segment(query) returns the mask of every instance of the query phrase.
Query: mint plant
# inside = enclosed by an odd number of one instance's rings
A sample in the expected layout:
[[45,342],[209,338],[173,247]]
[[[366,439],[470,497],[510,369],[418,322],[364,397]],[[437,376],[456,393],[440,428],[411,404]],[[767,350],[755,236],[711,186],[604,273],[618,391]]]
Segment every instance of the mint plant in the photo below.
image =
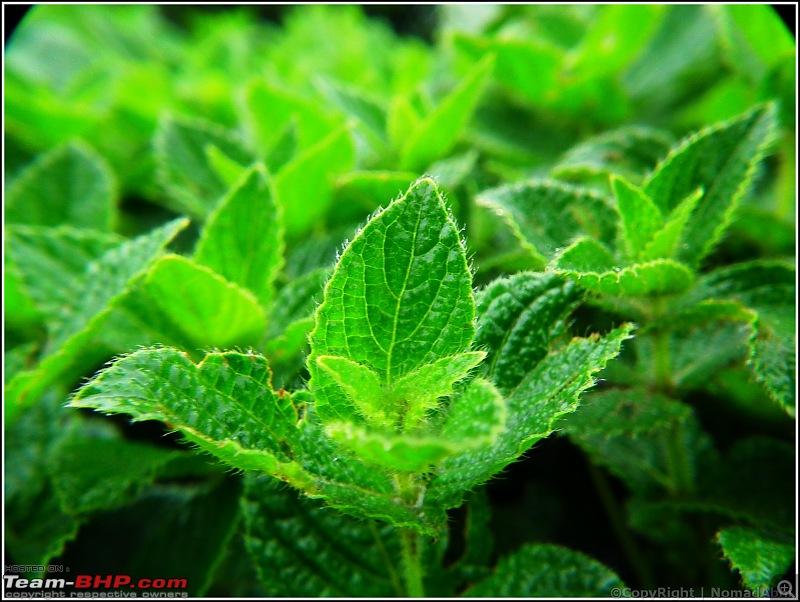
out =
[[795,557],[796,284],[795,251],[795,41],[767,6],[431,6],[432,40],[397,34],[366,7],[297,6],[266,22],[250,7],[206,13],[177,7],[45,7],[32,9],[6,49],[4,308],[5,546],[8,564],[28,578],[54,576],[60,565],[76,573],[185,577],[190,595],[261,597],[608,597],[621,588],[702,587],[756,594],[782,580]]

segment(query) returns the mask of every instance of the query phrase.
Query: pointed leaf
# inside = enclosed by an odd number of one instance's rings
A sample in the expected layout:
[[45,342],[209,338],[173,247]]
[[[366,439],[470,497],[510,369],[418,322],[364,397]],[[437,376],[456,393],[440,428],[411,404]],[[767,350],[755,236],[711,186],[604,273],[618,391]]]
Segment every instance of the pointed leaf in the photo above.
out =
[[603,368],[607,362],[618,354],[623,341],[630,337],[631,325],[610,332],[605,338],[575,339],[564,348],[552,352],[530,369],[522,381],[506,397],[506,427],[492,447],[465,452],[444,461],[428,489],[427,500],[432,504],[441,504],[448,508],[460,505],[464,492],[482,484],[515,460],[535,443],[551,434],[562,416],[574,411],[578,407],[580,394],[595,383],[593,376]]
[[196,248],[194,258],[197,263],[210,268],[231,282],[238,284],[256,295],[263,307],[269,307],[274,295],[274,281],[283,263],[283,245],[279,211],[273,194],[262,168],[254,167],[247,171],[223,199],[206,221]]
[[169,207],[196,218],[205,219],[226,192],[228,187],[209,159],[207,148],[215,147],[229,159],[243,166],[251,165],[253,159],[240,140],[231,131],[200,119],[181,119],[169,117],[161,121],[154,142],[159,178],[169,197],[166,201]]
[[72,142],[41,156],[33,163],[26,167],[9,188],[5,200],[5,217],[8,223],[48,226],[70,225],[74,227],[110,231],[116,219],[116,186],[112,172],[106,161],[85,143]]
[[408,134],[400,151],[400,161],[402,169],[417,170],[423,169],[434,160],[446,154],[455,143],[461,131],[469,120],[494,66],[494,57],[490,56],[483,59],[465,76],[456,89],[449,93],[432,112],[428,115]]
[[795,549],[791,540],[783,541],[760,531],[756,529],[735,526],[722,529],[717,535],[717,542],[721,547],[732,568],[739,572],[745,586],[752,591],[762,591],[774,585],[775,579],[781,576],[788,570],[795,555]]
[[353,412],[347,397],[334,381],[316,366],[316,357],[327,354],[343,357],[368,366],[380,376],[383,385],[391,385],[399,378],[439,358],[463,352],[469,347],[474,333],[474,304],[465,252],[459,233],[433,181],[422,178],[409,191],[371,219],[344,251],[326,288],[323,302],[316,312],[316,327],[311,336],[312,352],[308,362],[316,406],[322,419],[352,419]]
[[401,569],[394,563],[400,552],[396,532],[389,526],[354,519],[315,501],[301,497],[273,479],[247,474],[242,510],[246,531],[246,545],[268,597],[377,597],[402,596]]
[[567,246],[579,235],[588,234],[604,242],[612,242],[615,234],[616,214],[609,201],[603,197],[586,189],[546,180],[534,180],[527,182],[508,185],[482,192],[477,198],[477,202],[495,211],[506,220],[522,243],[534,256],[546,261],[562,248]]
[[662,227],[663,219],[661,212],[653,202],[641,189],[620,177],[611,177],[611,186],[617,201],[617,207],[621,218],[620,226],[627,256],[634,260],[639,259],[645,247],[652,239],[654,234]]
[[643,296],[679,293],[688,289],[693,281],[692,272],[684,265],[672,260],[657,260],[617,268],[613,257],[607,249],[595,240],[583,238],[566,249],[553,260],[553,272],[570,278],[590,291],[609,296]]
[[466,591],[464,596],[498,598],[512,597],[521,598],[541,597],[558,598],[595,597],[608,597],[622,591],[624,584],[616,574],[603,564],[583,554],[559,546],[538,544],[527,544],[513,554],[500,560],[494,574]]
[[354,159],[354,149],[350,131],[350,125],[346,125],[333,132],[317,144],[299,154],[283,166],[273,180],[279,206],[281,206],[285,229],[288,235],[296,237],[310,229],[324,216],[330,203],[335,177],[353,167]]
[[697,265],[721,238],[737,206],[751,184],[756,167],[767,151],[774,135],[775,121],[775,106],[770,104],[758,107],[737,118],[706,129],[688,138],[662,162],[644,184],[644,192],[665,212],[671,212],[680,202],[700,187],[706,192],[695,208],[693,219],[688,223],[677,257],[691,265]]
[[170,255],[159,260],[148,273],[144,285],[144,290],[154,304],[167,316],[198,346],[225,347],[257,341],[266,327],[266,318],[255,297],[248,291],[226,280],[211,270],[180,256]]
[[662,258],[667,259],[676,258],[687,226],[695,208],[703,196],[703,189],[698,189],[687,197],[670,213],[661,229],[656,232],[645,246],[640,256],[643,261],[654,260]]
[[466,377],[486,356],[483,351],[462,353],[455,356],[441,358],[432,363],[424,365],[413,372],[401,377],[393,384],[391,394],[394,400],[402,400],[402,405],[407,408],[403,420],[403,427],[404,431],[412,430],[424,423],[427,413],[437,407],[439,399],[453,394],[454,384]]
[[581,296],[579,288],[573,283],[549,274],[527,272],[494,281],[477,295],[478,324],[475,345],[488,351],[487,374],[501,391],[507,392],[517,386],[529,369],[534,366],[548,354],[552,341],[564,333],[567,315],[576,307]]
[[212,144],[207,144],[204,149],[208,163],[217,175],[228,188],[232,187],[242,176],[246,168],[228,156],[216,146]]
[[16,408],[18,404],[25,403],[37,398],[52,383],[68,372],[86,369],[85,363],[92,363],[103,359],[93,357],[91,345],[105,325],[115,306],[123,302],[159,255],[163,247],[187,224],[189,220],[181,219],[169,223],[141,237],[128,241],[110,250],[97,260],[90,263],[83,277],[75,285],[74,291],[59,317],[58,326],[54,331],[45,351],[45,357],[35,369],[21,373],[10,382],[6,389],[6,399],[17,403],[6,403],[6,408]]
[[341,389],[345,391],[361,417],[370,425],[384,427],[393,425],[396,418],[388,412],[388,405],[384,399],[384,393],[379,376],[368,367],[343,357],[327,356],[317,356],[316,361],[318,366],[331,377]]

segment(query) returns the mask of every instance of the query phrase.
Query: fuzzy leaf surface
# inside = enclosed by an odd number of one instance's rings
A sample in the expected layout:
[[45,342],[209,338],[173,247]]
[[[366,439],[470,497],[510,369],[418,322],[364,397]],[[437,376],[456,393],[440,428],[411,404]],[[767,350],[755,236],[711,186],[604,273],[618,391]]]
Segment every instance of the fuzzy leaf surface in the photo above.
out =
[[763,105],[739,117],[704,130],[688,138],[669,155],[648,178],[643,187],[645,192],[665,213],[670,212],[684,199],[700,187],[706,192],[698,203],[682,237],[682,243],[678,251],[678,258],[693,266],[697,266],[718,241],[729,224],[735,209],[750,186],[756,167],[766,152],[773,138],[776,118],[774,105]]
[[415,183],[409,191],[371,219],[344,251],[325,290],[323,301],[316,313],[316,326],[311,335],[311,353],[308,363],[316,406],[322,420],[353,419],[354,413],[347,396],[331,377],[317,367],[316,358],[323,355],[342,357],[367,366],[379,376],[383,385],[391,385],[401,377],[440,358],[461,353],[469,347],[474,334],[474,303],[465,252],[459,233],[433,180],[423,179]]
[[752,590],[763,590],[773,585],[773,580],[786,572],[795,556],[795,550],[791,541],[782,541],[753,528],[733,526],[722,529],[717,535],[717,542],[721,547],[732,568],[738,571],[745,586]]
[[625,587],[623,583],[613,571],[599,562],[583,554],[555,545],[527,544],[512,554],[501,559],[494,573],[467,591],[464,596],[494,598],[515,597],[519,598],[538,597],[608,597],[613,589]]
[[611,186],[617,201],[617,207],[621,218],[620,222],[622,237],[628,257],[634,260],[638,259],[647,244],[661,227],[663,222],[663,217],[660,210],[653,202],[641,189],[622,178],[617,176],[611,178]]

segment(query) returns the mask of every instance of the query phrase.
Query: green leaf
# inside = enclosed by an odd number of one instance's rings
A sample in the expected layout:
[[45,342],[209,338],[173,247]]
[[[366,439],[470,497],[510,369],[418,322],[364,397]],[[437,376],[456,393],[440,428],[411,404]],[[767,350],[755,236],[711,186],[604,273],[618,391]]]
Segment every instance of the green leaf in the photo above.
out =
[[565,333],[567,316],[575,309],[581,297],[579,288],[573,283],[549,274],[527,272],[496,280],[476,295],[478,322],[475,345],[488,351],[486,374],[504,393],[517,386],[529,369],[545,357],[550,350],[552,342]]
[[[98,259],[113,247],[119,245],[122,239],[114,235],[90,230],[79,230],[67,225],[55,228],[35,226],[9,225],[5,229],[6,286],[10,285],[8,279],[11,275],[18,277],[22,293],[35,304],[35,309],[43,315],[46,321],[52,322],[59,314],[60,307],[69,302],[76,289],[76,282],[81,279],[89,263]],[[11,319],[13,308],[9,303],[8,290],[6,290],[6,319]]]
[[317,144],[300,153],[282,167],[273,180],[278,203],[282,210],[283,222],[288,236],[297,237],[313,227],[326,213],[330,204],[335,177],[353,167],[354,161],[354,148],[348,124],[331,133]]
[[668,132],[643,126],[624,126],[578,143],[562,156],[550,172],[553,177],[574,180],[581,179],[587,176],[603,176],[611,174],[617,174],[633,182],[640,182],[669,151],[674,141]]
[[694,210],[703,195],[702,189],[698,189],[687,197],[670,213],[661,229],[656,232],[645,246],[640,257],[645,261],[663,258],[668,259],[677,257],[687,225]]
[[208,354],[199,365],[195,365],[183,354],[177,350],[165,348],[138,351],[117,361],[82,388],[70,402],[70,406],[92,408],[107,413],[127,413],[135,420],[159,420],[165,422],[203,450],[240,469],[256,469],[273,474],[279,472],[281,464],[290,462],[284,442],[296,429],[297,415],[288,397],[282,397],[272,391],[269,380],[270,374],[265,360],[258,356],[233,352]]
[[216,146],[209,144],[204,149],[209,164],[227,187],[232,187],[241,177],[246,170],[243,166],[229,157]]
[[341,175],[337,180],[334,192],[334,202],[338,207],[354,204],[366,212],[374,212],[382,201],[398,197],[418,178],[414,172],[375,171],[351,171]]
[[[656,494],[665,491],[673,493],[693,491],[696,479],[696,460],[699,448],[709,443],[702,437],[691,407],[643,389],[601,391],[588,395],[580,409],[566,419],[564,430],[596,463],[606,467],[634,492]],[[688,458],[688,464],[683,473],[677,472],[673,462],[675,457]]]
[[662,259],[621,267],[617,266],[613,256],[609,250],[593,239],[585,238],[579,240],[555,257],[553,264],[553,272],[569,277],[590,291],[609,296],[643,296],[679,293],[688,289],[693,281],[693,275],[689,268],[673,260]]
[[110,250],[97,260],[90,263],[83,277],[77,282],[67,305],[60,316],[58,326],[53,332],[43,359],[35,369],[21,373],[10,382],[6,389],[6,400],[14,400],[6,405],[6,410],[36,399],[50,385],[66,373],[88,368],[85,364],[103,360],[93,356],[92,342],[98,337],[114,307],[122,303],[157,258],[164,246],[187,224],[189,220],[181,219],[169,223],[141,237],[128,241]]
[[557,252],[571,243],[577,236],[587,234],[605,242],[612,242],[615,234],[616,214],[609,200],[587,189],[547,180],[533,180],[528,182],[508,185],[482,192],[476,199],[477,203],[493,210],[505,219],[524,246],[534,256],[546,262]]
[[789,568],[795,556],[795,548],[791,541],[782,540],[756,529],[735,526],[722,529],[717,533],[717,542],[721,547],[732,568],[739,572],[745,586],[752,591],[762,591],[774,585],[774,580],[785,573]]
[[540,597],[565,598],[584,597],[607,597],[620,591],[625,585],[616,574],[603,564],[583,554],[556,545],[534,544],[526,544],[514,553],[501,559],[493,575],[485,579],[465,592],[464,596],[494,598],[515,597],[519,598]]
[[53,480],[62,506],[75,516],[99,510],[108,510],[128,503],[139,495],[145,486],[151,484],[161,469],[171,461],[186,454],[149,445],[117,439],[79,438],[67,438],[54,455]]
[[432,179],[420,179],[403,195],[371,219],[344,251],[326,288],[323,301],[316,313],[316,326],[311,335],[311,352],[308,363],[316,406],[322,420],[351,419],[353,414],[349,399],[333,379],[318,367],[316,358],[325,355],[342,357],[367,366],[379,375],[382,385],[389,386],[403,376],[440,358],[461,353],[469,347],[474,333],[474,304],[471,287],[471,280],[462,239]]
[[266,328],[266,317],[256,298],[248,291],[226,280],[211,270],[180,256],[169,255],[159,260],[148,273],[144,283],[144,290],[154,304],[180,328],[197,346],[225,347],[257,341]]
[[283,242],[280,213],[263,168],[253,167],[245,173],[210,215],[202,231],[195,251],[194,260],[200,265],[209,267],[229,281],[247,289],[257,297],[262,307],[269,307],[274,295],[274,281],[283,264]]
[[5,200],[5,217],[8,223],[47,226],[67,225],[110,232],[116,220],[116,184],[111,170],[105,160],[86,144],[81,142],[71,142],[39,157],[22,172],[8,189]]
[[343,85],[328,79],[322,79],[317,82],[317,86],[328,101],[332,103],[363,124],[372,137],[376,138],[380,141],[385,141],[387,134],[387,112],[377,99],[370,97],[361,90]]
[[491,447],[462,453],[447,459],[441,465],[428,490],[427,499],[432,503],[453,507],[460,505],[464,492],[482,484],[515,460],[538,441],[550,435],[562,417],[578,408],[580,394],[594,384],[593,375],[601,370],[607,362],[618,354],[623,340],[629,338],[632,327],[628,325],[613,331],[604,338],[575,339],[563,348],[553,351],[535,365],[531,366],[522,381],[507,394],[505,428]]
[[641,189],[620,177],[611,177],[611,186],[617,201],[617,208],[621,218],[620,223],[622,237],[628,257],[635,261],[641,257],[646,246],[663,224],[663,217],[660,210],[653,202]]
[[393,424],[396,418],[386,410],[393,409],[384,402],[384,393],[381,381],[378,375],[368,367],[343,357],[327,356],[317,356],[316,360],[318,367],[331,377],[342,390],[346,393],[355,409],[367,423],[376,426],[387,426]]
[[405,595],[400,575],[402,571],[394,562],[401,552],[396,532],[389,526],[354,519],[319,503],[301,497],[273,479],[248,474],[242,508],[246,531],[246,545],[268,596],[285,597],[384,597]]
[[775,106],[770,104],[760,106],[737,118],[703,130],[685,140],[657,167],[644,184],[644,191],[664,213],[670,212],[700,187],[706,192],[694,209],[693,219],[686,225],[677,257],[690,265],[697,266],[723,235],[739,202],[749,188],[757,166],[767,151],[774,135],[775,123]]
[[494,66],[494,57],[490,56],[481,60],[464,78],[457,87],[444,98],[435,109],[408,133],[400,149],[400,164],[403,169],[414,170],[422,170],[434,160],[445,155],[455,143],[461,131],[469,120]]
[[226,192],[228,187],[209,156],[208,148],[214,147],[228,159],[242,166],[249,166],[254,160],[242,143],[233,133],[218,125],[196,118],[191,119],[167,117],[160,122],[154,143],[160,181],[169,197],[164,201],[167,206],[196,218],[205,219]]
[[349,422],[333,422],[326,427],[326,431],[332,438],[348,447],[367,462],[393,470],[412,473],[426,471],[439,464],[446,458],[464,450],[489,446],[502,431],[505,421],[505,408],[502,396],[488,381],[477,379],[469,384],[462,393],[452,400],[441,435],[422,431],[399,434],[395,431],[364,428]]

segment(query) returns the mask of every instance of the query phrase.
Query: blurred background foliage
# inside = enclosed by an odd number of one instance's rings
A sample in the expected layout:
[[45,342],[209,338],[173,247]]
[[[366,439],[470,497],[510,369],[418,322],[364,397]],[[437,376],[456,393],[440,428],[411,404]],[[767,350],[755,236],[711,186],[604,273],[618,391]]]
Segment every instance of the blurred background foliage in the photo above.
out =
[[[5,191],[12,191],[29,167],[69,148],[94,157],[115,200],[108,240],[137,236],[184,213],[196,222],[172,246],[179,251],[193,246],[200,224],[242,167],[259,160],[266,164],[283,203],[287,243],[283,282],[306,278],[313,292],[349,233],[424,172],[438,177],[465,232],[479,287],[497,275],[539,267],[495,214],[472,202],[479,190],[532,177],[554,177],[608,192],[608,173],[621,173],[636,183],[685,134],[739,114],[760,101],[778,100],[780,125],[775,148],[737,212],[727,237],[705,264],[705,269],[755,257],[794,260],[796,193],[796,42],[774,9],[762,5],[461,5],[439,6],[234,6],[40,5],[28,12],[5,51]],[[158,426],[102,421],[55,411],[82,376],[74,373],[55,384],[6,441],[6,545],[13,562],[38,563],[58,559],[87,571],[151,571],[180,564],[182,549],[213,551],[186,567],[197,593],[263,594],[244,558],[236,515],[237,480],[206,461],[192,462]],[[551,541],[579,549],[616,568],[630,586],[644,584],[600,498],[628,499],[628,487],[615,478],[597,483],[597,471],[565,437],[547,441],[490,487],[497,555],[530,541]],[[731,434],[792,436],[790,426],[757,388],[733,368],[719,375],[696,405],[701,425],[728,451]],[[646,504],[628,510],[642,526],[634,537],[656,568],[658,585],[732,584],[730,573],[710,549],[664,552],[657,538],[641,536],[665,516]],[[30,364],[45,338],[45,317],[24,297],[6,296],[6,379]],[[92,478],[110,479],[108,500],[86,500],[75,485],[79,466],[95,460],[98,439],[111,457],[131,458],[130,444],[148,449],[120,484],[113,464],[97,466]],[[287,384],[302,382],[302,328],[294,360],[276,368],[276,378]],[[159,518],[146,533],[139,530],[141,516],[178,520],[187,527],[174,542]],[[577,331],[606,318],[589,306],[576,314]],[[674,536],[686,523],[660,524],[664,542]],[[704,534],[716,508],[693,517]],[[789,477],[782,466],[772,463],[776,480]],[[212,523],[219,518],[213,532],[191,526]]]

